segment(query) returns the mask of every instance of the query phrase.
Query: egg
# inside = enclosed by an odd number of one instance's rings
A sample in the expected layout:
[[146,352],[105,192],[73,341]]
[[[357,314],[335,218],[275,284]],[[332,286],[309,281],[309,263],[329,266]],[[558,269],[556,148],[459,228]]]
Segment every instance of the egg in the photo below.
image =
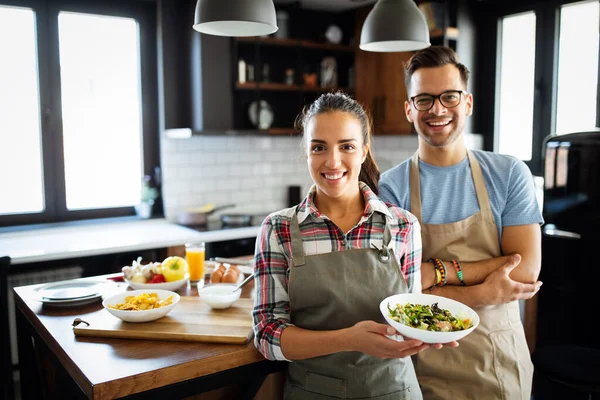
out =
[[233,270],[228,269],[224,275],[223,274],[222,281],[224,283],[236,283],[238,279],[238,273]]
[[227,270],[231,270],[235,271],[238,275],[239,277],[240,271],[237,265],[233,264],[231,265],[227,268]]
[[217,283],[222,281],[224,273],[224,270],[218,269],[217,269],[211,274],[211,278],[210,279],[212,283]]

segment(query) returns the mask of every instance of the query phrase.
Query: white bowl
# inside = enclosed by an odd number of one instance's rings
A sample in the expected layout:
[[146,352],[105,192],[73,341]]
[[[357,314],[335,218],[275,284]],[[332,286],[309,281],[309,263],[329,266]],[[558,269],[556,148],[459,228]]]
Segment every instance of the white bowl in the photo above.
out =
[[241,288],[233,292],[231,291],[238,285],[227,283],[215,283],[206,286],[198,290],[198,292],[200,299],[208,304],[212,309],[226,309],[235,303],[240,298],[241,292]]
[[[451,299],[434,295],[426,294],[413,294],[408,293],[404,294],[393,295],[380,302],[380,310],[387,322],[399,332],[403,336],[408,338],[417,339],[429,344],[438,343],[446,343],[460,340],[475,330],[479,323],[480,319],[476,312],[469,307],[461,303]],[[453,316],[461,319],[470,318],[473,324],[470,329],[448,332],[437,332],[414,328],[394,320],[391,318],[388,308],[388,303],[391,308],[395,308],[397,303],[403,305],[408,303],[426,305],[431,305],[437,302],[439,307],[450,311]]]
[[[179,294],[171,291],[156,289],[158,290],[135,290],[119,293],[104,299],[102,303],[105,309],[113,315],[127,322],[147,322],[156,320],[165,316],[176,306],[180,299]],[[129,296],[137,296],[144,293],[156,293],[160,300],[164,300],[173,295],[172,304],[153,309],[147,310],[120,310],[109,308],[108,305],[114,306],[117,304],[125,302],[125,298]]]
[[139,290],[155,290],[157,289],[174,291],[180,288],[184,285],[186,285],[189,279],[189,275],[190,274],[186,273],[185,278],[180,280],[168,282],[156,283],[138,283],[125,279],[125,280],[132,289]]

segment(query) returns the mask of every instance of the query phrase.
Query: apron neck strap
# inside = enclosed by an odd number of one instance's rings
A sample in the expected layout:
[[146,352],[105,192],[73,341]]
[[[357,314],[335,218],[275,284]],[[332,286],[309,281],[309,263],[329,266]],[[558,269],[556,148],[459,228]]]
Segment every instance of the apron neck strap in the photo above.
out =
[[294,214],[290,222],[291,235],[292,247],[292,259],[294,267],[301,266],[305,264],[305,255],[302,243],[302,239],[299,227],[298,220],[298,206],[295,206]]
[[482,213],[488,215],[492,215],[490,203],[488,194],[480,165],[473,153],[471,151],[467,150],[471,171],[476,192],[480,209]]
[[[491,216],[492,214],[489,198],[482,172],[480,165],[473,153],[469,150],[467,150],[467,156],[469,160],[472,176],[480,210],[485,216]],[[410,168],[410,210],[420,222],[422,220],[421,194],[420,185],[419,162],[418,149],[412,157]]]

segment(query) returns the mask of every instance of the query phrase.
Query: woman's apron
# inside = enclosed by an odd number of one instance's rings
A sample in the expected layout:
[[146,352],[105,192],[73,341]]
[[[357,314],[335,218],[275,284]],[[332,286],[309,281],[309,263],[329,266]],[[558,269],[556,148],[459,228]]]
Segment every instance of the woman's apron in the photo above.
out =
[[[476,330],[461,340],[458,348],[444,348],[438,351],[424,351],[414,357],[417,374],[424,399],[478,399],[530,400],[533,368],[520,317],[518,301],[505,304],[475,308],[480,318],[480,324]],[[410,169],[411,211],[418,219],[421,224],[423,248],[423,261],[435,257],[444,260],[456,260],[468,262],[502,256],[497,230],[480,166],[473,154],[467,151],[480,211],[465,219],[454,223],[440,224],[424,224],[422,218],[418,151],[413,156]],[[453,268],[452,264],[446,264],[446,268]]]
[[[298,327],[311,330],[334,330],[351,327],[359,321],[372,320],[381,323],[386,323],[379,309],[380,302],[388,296],[409,291],[392,250],[387,249],[391,239],[389,223],[385,224],[384,236],[382,249],[368,248],[347,250],[323,254],[305,255],[296,214],[291,224],[292,255],[293,259],[288,287],[290,304],[291,322]],[[368,399],[389,400],[422,399],[411,358],[383,360],[360,352],[340,352],[333,354],[290,362],[288,367],[285,391],[285,399]],[[372,218],[386,218],[380,214],[375,214]]]

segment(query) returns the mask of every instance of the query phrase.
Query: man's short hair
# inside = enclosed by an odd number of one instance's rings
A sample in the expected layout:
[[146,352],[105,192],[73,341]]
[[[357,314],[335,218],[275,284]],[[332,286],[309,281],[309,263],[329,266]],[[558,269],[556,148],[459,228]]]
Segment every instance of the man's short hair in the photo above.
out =
[[405,84],[408,91],[413,73],[421,68],[439,67],[451,64],[457,67],[460,73],[463,82],[466,89],[468,83],[469,75],[469,71],[466,66],[461,63],[455,51],[448,47],[444,46],[430,46],[414,53],[404,66],[405,74]]

